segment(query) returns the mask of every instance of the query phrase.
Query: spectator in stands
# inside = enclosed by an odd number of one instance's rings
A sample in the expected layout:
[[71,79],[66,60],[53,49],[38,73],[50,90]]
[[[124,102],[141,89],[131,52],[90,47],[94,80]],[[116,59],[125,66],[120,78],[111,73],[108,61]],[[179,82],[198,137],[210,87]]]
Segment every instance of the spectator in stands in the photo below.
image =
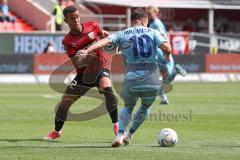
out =
[[68,6],[75,5],[76,3],[76,1],[74,0],[62,0],[62,8],[66,8]]
[[208,24],[204,16],[202,16],[199,20],[197,24],[197,29],[199,32],[203,32],[207,33],[208,31]]
[[55,30],[58,31],[62,31],[62,27],[64,19],[63,18],[62,2],[64,0],[58,0],[58,5],[57,3],[54,7],[54,10],[52,14],[55,16]]
[[193,32],[194,31],[194,27],[192,19],[188,18],[186,23],[183,28],[184,31]]
[[48,42],[46,47],[44,49],[43,53],[45,54],[50,53],[54,53],[55,51],[55,50],[52,43],[50,42]]
[[215,24],[215,28],[216,32],[220,32],[220,33],[224,32],[228,32],[229,28],[227,19],[221,14],[220,14],[216,17]]
[[177,20],[175,24],[174,22],[172,29],[173,28],[174,31],[183,31],[183,27],[181,23],[178,21]]
[[0,17],[0,22],[6,21],[11,23],[15,23],[15,17],[11,16],[9,13],[9,7],[7,3],[9,2],[7,0],[3,0],[1,5],[0,6],[0,13],[1,19]]

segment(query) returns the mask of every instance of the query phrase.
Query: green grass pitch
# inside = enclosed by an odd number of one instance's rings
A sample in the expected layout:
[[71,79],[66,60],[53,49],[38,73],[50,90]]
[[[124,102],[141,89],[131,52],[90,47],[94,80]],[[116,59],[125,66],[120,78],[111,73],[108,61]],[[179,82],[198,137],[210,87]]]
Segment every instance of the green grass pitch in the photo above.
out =
[[[240,160],[240,83],[174,83],[174,90],[168,95],[171,104],[167,106],[159,105],[159,99],[154,104],[152,110],[152,117],[147,120],[135,134],[129,146],[123,146],[119,148],[110,148],[111,142],[114,138],[111,121],[107,115],[88,121],[66,122],[62,137],[53,142],[47,142],[41,141],[41,138],[53,128],[54,111],[54,107],[59,100],[61,95],[50,89],[48,85],[12,84],[4,85],[0,84],[0,160],[46,160],[50,159],[63,160],[73,160],[77,159],[96,160],[127,160],[131,159],[138,160],[165,160],[169,159],[174,160]],[[161,129],[166,127],[173,128],[177,133],[179,137],[179,141],[175,147],[169,148],[163,148],[158,146],[156,138],[157,132]],[[101,101],[91,98],[84,98],[73,105],[71,112],[77,113],[86,111],[98,105]],[[122,106],[122,101],[119,105]]]

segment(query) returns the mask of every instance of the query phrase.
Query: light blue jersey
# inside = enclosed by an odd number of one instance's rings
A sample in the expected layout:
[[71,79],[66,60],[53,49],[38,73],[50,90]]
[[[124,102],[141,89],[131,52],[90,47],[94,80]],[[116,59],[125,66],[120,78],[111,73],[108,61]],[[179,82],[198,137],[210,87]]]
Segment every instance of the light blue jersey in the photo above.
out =
[[[158,61],[158,54],[157,49],[162,43],[167,41],[160,35],[160,33],[153,29],[142,26],[135,26],[137,27],[132,27],[122,31],[116,33],[109,36],[110,41],[115,44],[119,46],[119,47],[122,52],[125,63],[126,71],[125,75],[123,88],[121,96],[126,97],[130,97],[134,95],[130,92],[137,88],[141,90],[152,88],[159,85],[158,76],[159,78]],[[132,100],[134,99],[129,99]]]
[[[158,61],[160,70],[166,71],[167,73],[167,77],[166,81],[171,82],[173,81],[176,75],[176,73],[174,71],[174,60],[172,56],[170,54],[169,60],[171,61],[167,62],[166,63],[165,57],[161,49],[158,49],[159,58]],[[165,35],[165,36],[167,35],[165,27],[163,23],[160,19],[156,18],[150,23],[149,27],[158,31],[161,35]]]
[[157,30],[161,33],[159,34],[163,34],[166,35],[166,31],[165,27],[163,23],[160,19],[155,18],[150,24],[149,27],[153,29]]
[[116,33],[109,36],[110,41],[115,44],[118,45],[123,54],[127,71],[126,72],[126,79],[134,79],[139,78],[143,76],[146,76],[146,72],[150,69],[143,65],[152,66],[150,65],[155,66],[157,63],[158,57],[157,50],[161,43],[166,42],[166,40],[155,30],[146,27],[140,26],[136,26],[138,27],[133,27]]

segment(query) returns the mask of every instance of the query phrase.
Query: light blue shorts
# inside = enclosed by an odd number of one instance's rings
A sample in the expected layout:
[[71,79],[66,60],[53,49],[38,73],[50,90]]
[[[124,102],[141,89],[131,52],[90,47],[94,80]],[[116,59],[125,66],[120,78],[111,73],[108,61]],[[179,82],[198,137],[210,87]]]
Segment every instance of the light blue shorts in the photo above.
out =
[[139,86],[135,88],[128,88],[123,86],[123,88],[121,92],[121,97],[123,98],[125,105],[126,106],[133,107],[135,106],[138,99],[140,98],[141,100],[141,104],[144,105],[150,106],[156,99],[158,95],[159,89],[160,91],[160,86]]

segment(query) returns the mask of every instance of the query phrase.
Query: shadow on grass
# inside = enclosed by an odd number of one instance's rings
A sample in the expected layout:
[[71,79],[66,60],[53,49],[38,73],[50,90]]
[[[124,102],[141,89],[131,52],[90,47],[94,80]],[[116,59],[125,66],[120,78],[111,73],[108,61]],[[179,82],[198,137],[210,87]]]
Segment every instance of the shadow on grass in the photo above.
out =
[[[240,148],[240,145],[201,145],[197,147],[205,147],[220,148]],[[177,145],[173,147],[161,147],[158,145],[152,146],[154,145],[148,147],[155,148],[173,148],[180,147]],[[182,147],[188,147],[186,146],[179,146]],[[190,145],[189,148],[191,148]],[[195,145],[194,147],[196,147]]]
[[240,148],[240,145],[213,145],[209,144],[211,145],[200,145],[203,147],[207,147],[220,148]]
[[171,148],[175,148],[179,146],[167,147],[162,147],[158,145],[154,145],[156,146],[148,146],[152,148],[167,149],[166,148],[168,149]]
[[[0,142],[9,142],[13,143],[22,142],[44,142],[40,144],[50,144],[52,143],[57,145],[43,145],[45,146],[37,145],[39,146],[31,145],[18,145],[12,146],[0,147],[0,149],[4,149],[19,148],[113,148],[110,146],[111,142],[109,141],[102,142],[96,141],[98,142],[93,142],[93,145],[89,144],[88,145],[84,144],[75,145],[71,145],[67,143],[63,144],[62,141],[50,140],[45,140],[38,138],[40,139],[35,138],[37,139],[0,139]],[[105,145],[99,145],[100,143],[102,144],[104,143],[108,143]],[[59,143],[59,145],[56,144]]]
[[42,142],[40,141],[45,142],[62,142],[60,141],[45,141],[39,138],[40,139],[35,138],[37,139],[0,139],[0,142],[28,142],[26,141],[32,142],[30,141],[34,142],[32,141],[38,142]]
[[103,148],[113,148],[109,145],[104,145],[106,146],[102,145],[101,146],[87,145],[81,145],[63,146],[64,145],[58,146],[34,146],[30,145],[28,146],[24,145],[26,146],[14,146],[0,147],[0,149],[12,149],[16,148],[21,149],[31,149],[36,148],[41,149],[45,149],[54,148],[52,149],[56,148],[54,149],[59,148],[83,148],[87,149],[87,148],[91,149],[92,147],[92,149]]
[[[160,148],[160,146],[158,145],[154,146],[150,146],[148,147],[156,148]],[[162,147],[161,146],[161,148],[162,148]]]
[[[16,145],[12,146],[0,147],[0,149],[5,149],[22,148],[111,148],[109,142],[101,142],[103,143],[109,143],[105,145],[100,145],[95,143],[94,142],[92,146],[91,144],[85,145],[87,144],[72,145],[65,143],[64,145],[61,141],[51,140],[43,140],[39,138],[40,139],[0,139],[0,142],[9,142],[13,143],[22,142],[44,142],[40,144],[45,144],[44,146],[42,145],[37,145],[39,146],[33,145]],[[57,145],[47,145],[50,144],[52,143],[56,144]],[[56,143],[60,143],[58,146]],[[100,142],[96,142],[99,143],[101,143]]]

